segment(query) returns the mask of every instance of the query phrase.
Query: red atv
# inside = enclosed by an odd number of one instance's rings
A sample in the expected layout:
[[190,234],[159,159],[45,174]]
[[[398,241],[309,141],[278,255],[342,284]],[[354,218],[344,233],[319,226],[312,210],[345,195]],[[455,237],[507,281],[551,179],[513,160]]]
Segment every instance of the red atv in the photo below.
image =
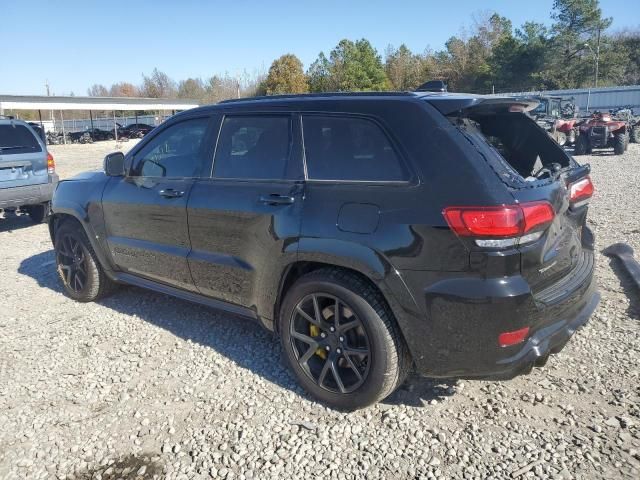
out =
[[589,119],[579,125],[578,136],[575,144],[574,155],[590,154],[594,148],[613,148],[615,154],[619,155],[624,153],[628,147],[629,141],[629,130],[628,123],[623,120],[614,120],[609,113],[595,112]]
[[578,120],[576,117],[577,110],[575,105],[570,101],[565,100],[561,97],[540,95],[532,97],[539,102],[537,107],[528,113],[536,122],[543,129],[561,146],[568,144],[573,145],[577,137],[577,133],[576,124]]

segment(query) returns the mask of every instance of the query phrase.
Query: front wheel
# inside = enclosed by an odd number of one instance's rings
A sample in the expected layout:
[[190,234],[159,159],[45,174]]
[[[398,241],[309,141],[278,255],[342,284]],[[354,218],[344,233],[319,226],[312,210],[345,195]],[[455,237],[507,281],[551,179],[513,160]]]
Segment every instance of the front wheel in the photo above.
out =
[[356,275],[337,269],[321,269],[303,276],[291,288],[285,298],[280,314],[280,337],[287,360],[299,382],[309,393],[327,405],[342,410],[353,410],[373,404],[391,394],[405,379],[411,362],[408,351],[392,313],[377,289]]
[[640,125],[638,125],[631,129],[630,140],[633,143],[640,143]]
[[614,135],[613,144],[614,152],[616,155],[620,155],[624,153],[626,148],[625,147],[627,142],[626,138],[626,134],[622,133],[619,133]]
[[55,236],[55,250],[57,270],[66,292],[73,299],[82,302],[95,301],[109,294],[117,285],[107,277],[81,225],[72,220],[67,220],[58,227]]

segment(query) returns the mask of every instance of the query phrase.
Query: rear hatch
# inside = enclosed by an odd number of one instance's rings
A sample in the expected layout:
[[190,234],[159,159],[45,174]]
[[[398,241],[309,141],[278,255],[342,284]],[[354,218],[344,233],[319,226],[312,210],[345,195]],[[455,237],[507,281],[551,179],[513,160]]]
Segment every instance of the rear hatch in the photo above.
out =
[[569,293],[573,284],[580,281],[576,276],[590,274],[593,259],[591,234],[585,227],[588,200],[594,190],[589,177],[589,165],[581,166],[525,113],[536,106],[536,100],[493,97],[476,97],[452,107],[443,101],[428,100],[450,119],[474,146],[505,185],[513,197],[515,206],[521,206],[526,214],[528,205],[534,206],[529,221],[538,226],[528,230],[524,228],[519,234],[489,242],[475,239],[472,248],[516,251],[520,253],[521,274],[543,302],[552,302]]
[[10,120],[0,120],[0,189],[41,184],[48,182],[47,150],[44,144],[31,128],[21,122]]

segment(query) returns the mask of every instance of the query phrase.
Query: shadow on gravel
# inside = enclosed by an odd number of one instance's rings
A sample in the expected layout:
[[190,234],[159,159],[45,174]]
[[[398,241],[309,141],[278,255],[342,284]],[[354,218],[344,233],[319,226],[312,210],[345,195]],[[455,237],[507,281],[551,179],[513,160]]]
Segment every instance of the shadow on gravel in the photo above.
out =
[[98,466],[65,477],[69,480],[90,480],[96,478],[101,478],[102,480],[129,479],[142,479],[163,478],[163,466],[156,461],[153,461],[153,457],[149,455],[137,457],[132,454],[121,459],[110,465]]
[[395,391],[392,395],[382,401],[382,403],[390,405],[406,405],[416,407],[421,407],[434,402],[439,403],[447,397],[455,396],[457,381],[453,379],[430,379],[415,374],[411,374],[402,386]]
[[5,232],[9,232],[26,228],[34,227],[35,225],[30,219],[27,215],[12,215],[7,218],[0,218],[0,233]]
[[640,290],[622,265],[620,260],[616,258],[609,258],[609,265],[619,280],[624,293],[630,300],[629,306],[626,313],[629,317],[640,320]]
[[[126,286],[98,303],[122,314],[136,316],[149,323],[164,329],[183,339],[209,347],[246,369],[281,387],[306,397],[306,393],[298,384],[286,365],[282,355],[280,344],[271,332],[264,329],[256,322],[165,295],[130,286]],[[392,405],[422,406],[434,400],[438,402],[445,397],[455,394],[455,381],[428,379],[412,374],[405,383],[383,402]],[[36,280],[40,286],[63,294],[63,289],[54,266],[54,251],[50,250],[25,259],[21,262],[18,272]]]

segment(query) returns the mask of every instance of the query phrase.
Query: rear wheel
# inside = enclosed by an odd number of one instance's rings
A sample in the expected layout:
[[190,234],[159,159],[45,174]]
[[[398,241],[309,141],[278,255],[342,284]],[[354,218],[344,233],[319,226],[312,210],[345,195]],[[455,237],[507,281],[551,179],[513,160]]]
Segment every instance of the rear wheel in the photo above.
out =
[[640,125],[638,125],[631,129],[630,140],[633,143],[640,143]]
[[613,144],[614,152],[616,155],[620,155],[624,153],[625,149],[626,141],[626,134],[622,133],[617,133],[619,134],[614,134]]
[[391,311],[377,290],[356,275],[337,269],[322,269],[303,276],[291,288],[287,294],[280,313],[280,336],[287,360],[299,382],[307,391],[324,403],[342,410],[352,410],[370,405],[392,393],[405,380],[410,364],[410,357]]
[[589,143],[588,139],[585,135],[581,135],[577,137],[575,144],[574,151],[574,155],[582,155],[586,154],[588,149],[589,149]]
[[50,203],[46,202],[48,203],[36,205],[31,205],[24,208],[30,218],[35,224],[39,224],[44,222],[48,218],[50,210]]
[[57,270],[67,294],[75,300],[82,302],[96,301],[112,292],[117,285],[107,277],[81,225],[74,221],[69,220],[61,224],[55,233],[55,249]]

